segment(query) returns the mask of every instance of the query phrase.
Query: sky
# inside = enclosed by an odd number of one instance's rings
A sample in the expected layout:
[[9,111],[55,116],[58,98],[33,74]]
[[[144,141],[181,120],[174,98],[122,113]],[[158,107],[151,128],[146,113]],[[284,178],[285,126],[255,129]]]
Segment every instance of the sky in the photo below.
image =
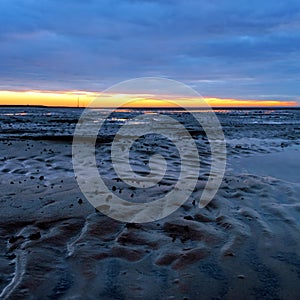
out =
[[72,103],[78,94],[87,101],[94,95],[121,81],[144,76],[164,77],[180,81],[192,87],[207,99],[227,99],[226,104],[230,103],[230,99],[263,101],[276,100],[281,105],[300,105],[300,0],[225,0],[81,0],[0,0],[0,104],[26,103],[62,105]]

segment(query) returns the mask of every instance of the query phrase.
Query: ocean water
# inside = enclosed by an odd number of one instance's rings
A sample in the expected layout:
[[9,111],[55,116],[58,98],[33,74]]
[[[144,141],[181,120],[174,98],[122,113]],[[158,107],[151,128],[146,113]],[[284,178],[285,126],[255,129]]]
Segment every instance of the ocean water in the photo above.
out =
[[[79,108],[23,107],[0,107],[0,138],[11,138],[64,137],[72,136],[76,125],[83,109]],[[229,109],[219,109],[215,111],[223,127],[225,133],[230,140],[234,134],[236,138],[242,137],[245,138],[262,138],[258,131],[267,130],[268,135],[263,135],[264,139],[269,138],[274,138],[293,139],[293,136],[298,137],[300,130],[300,109],[253,109],[249,110]],[[165,110],[151,109],[124,109],[115,112],[106,124],[107,127],[116,125],[122,125],[129,119],[141,114],[166,114],[176,118],[185,125],[188,129],[197,130],[189,127],[191,120],[188,113],[183,111],[169,109]],[[97,112],[99,119],[104,115],[106,111],[99,109]],[[197,114],[202,114],[207,112],[202,110],[193,110]]]

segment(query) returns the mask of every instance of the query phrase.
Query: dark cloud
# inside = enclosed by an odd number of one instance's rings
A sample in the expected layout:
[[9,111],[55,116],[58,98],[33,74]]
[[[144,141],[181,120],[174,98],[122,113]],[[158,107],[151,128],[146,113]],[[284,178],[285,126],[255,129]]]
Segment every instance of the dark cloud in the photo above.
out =
[[211,0],[164,1],[154,0],[141,1],[117,0],[64,1],[52,0],[1,0],[0,8],[0,89],[77,89],[100,90],[122,80],[142,76],[162,76],[180,80],[191,85],[204,95],[266,99],[264,98],[300,99],[300,53],[300,1],[251,1],[231,0],[227,1]]

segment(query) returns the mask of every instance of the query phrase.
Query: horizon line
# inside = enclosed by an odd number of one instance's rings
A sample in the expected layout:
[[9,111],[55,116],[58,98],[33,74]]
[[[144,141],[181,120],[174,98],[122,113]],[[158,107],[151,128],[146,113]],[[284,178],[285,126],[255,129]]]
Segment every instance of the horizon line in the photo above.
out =
[[101,107],[99,106],[97,107],[79,106],[51,105],[41,105],[19,104],[0,104],[0,108],[18,107],[22,107],[27,108],[27,107],[34,108],[54,108],[87,109],[85,108],[94,109],[108,109],[125,110],[129,109],[144,110],[142,109],[151,110],[181,110],[188,109],[195,110],[202,109],[202,110],[217,109],[259,109],[300,109],[300,106],[204,106],[194,107],[196,106],[188,107],[172,107],[168,106],[164,107],[151,107],[147,106],[143,107],[135,107],[137,106],[130,107],[124,106],[126,107],[109,107],[105,106]]

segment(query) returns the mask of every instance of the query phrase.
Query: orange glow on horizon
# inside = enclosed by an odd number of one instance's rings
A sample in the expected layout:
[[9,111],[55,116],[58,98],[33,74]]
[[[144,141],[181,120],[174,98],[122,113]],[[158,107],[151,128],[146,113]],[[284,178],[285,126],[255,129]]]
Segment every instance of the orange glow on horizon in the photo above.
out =
[[29,91],[0,91],[0,105],[33,105],[56,106],[65,106],[76,107],[78,98],[79,97],[81,106],[85,106],[93,99],[98,95],[96,93],[79,91],[43,91],[39,91],[31,90]]
[[294,101],[271,100],[251,100],[239,99],[213,98],[205,98],[205,99],[210,106],[215,107],[268,107],[296,107],[298,102]]
[[[33,90],[29,91],[0,91],[0,105],[34,105],[57,106],[64,106],[77,107],[79,98],[79,107],[85,107],[97,97],[97,107],[104,107],[118,106],[118,102],[128,101],[128,104],[123,107],[137,107],[141,108],[146,107],[174,107],[170,101],[173,99],[180,99],[185,105],[185,107],[201,107],[203,102],[200,97],[198,98],[185,98],[173,96],[158,96],[146,94],[140,94],[136,95],[130,94],[102,94],[97,92],[81,91],[37,91]],[[209,106],[216,107],[297,107],[297,101],[267,100],[251,100],[226,98],[206,97],[204,99]]]

